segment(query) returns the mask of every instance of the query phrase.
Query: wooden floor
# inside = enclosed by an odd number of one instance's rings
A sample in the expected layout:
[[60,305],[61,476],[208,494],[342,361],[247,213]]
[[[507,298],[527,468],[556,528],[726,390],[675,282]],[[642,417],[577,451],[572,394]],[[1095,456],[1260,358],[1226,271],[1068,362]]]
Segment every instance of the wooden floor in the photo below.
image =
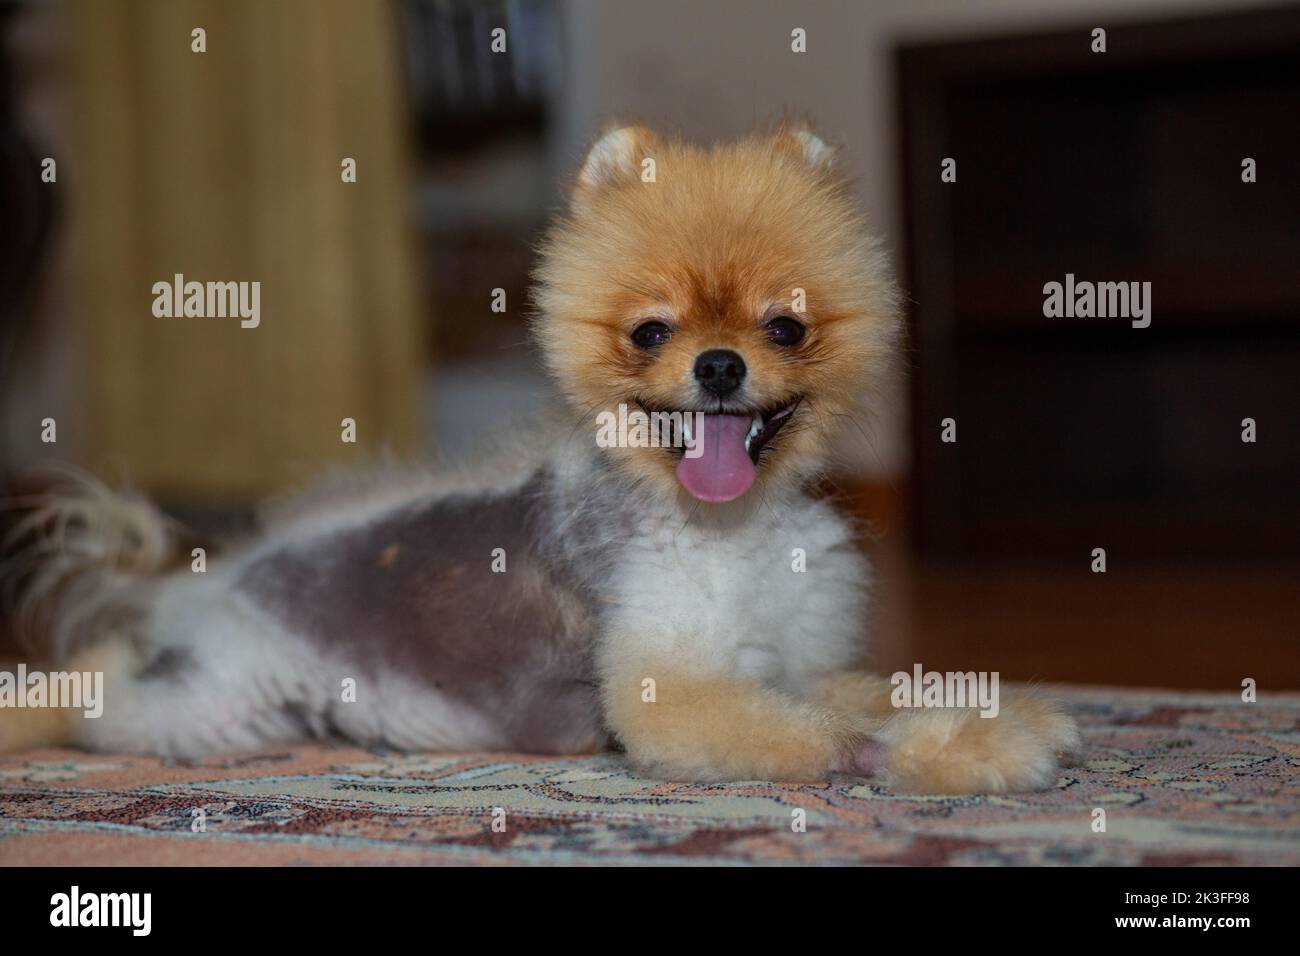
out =
[[876,608],[876,667],[892,672],[920,663],[928,670],[997,670],[1003,678],[1191,689],[1239,690],[1245,678],[1253,678],[1259,690],[1300,690],[1300,568],[1215,569],[1199,568],[1153,568],[1092,574],[1086,566],[1074,572],[1017,567],[957,569],[925,566],[904,553],[886,549],[875,553],[879,581]]
[[1113,561],[1106,573],[1094,574],[1085,560],[1075,567],[974,563],[963,566],[924,562],[907,545],[907,520],[897,488],[873,487],[847,492],[841,501],[873,530],[864,545],[874,562],[877,578],[872,638],[874,667],[889,673],[922,664],[926,670],[997,670],[1004,679],[1195,689],[1239,690],[1244,679],[1253,678],[1261,695],[1271,690],[1300,690],[1300,566],[1263,563],[1222,566],[1159,564],[1119,567]]

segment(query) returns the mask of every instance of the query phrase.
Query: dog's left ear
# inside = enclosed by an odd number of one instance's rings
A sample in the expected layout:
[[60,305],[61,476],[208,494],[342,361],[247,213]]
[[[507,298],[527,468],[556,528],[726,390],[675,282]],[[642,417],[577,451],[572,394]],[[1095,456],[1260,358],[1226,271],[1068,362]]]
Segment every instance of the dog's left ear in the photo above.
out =
[[778,147],[801,159],[810,167],[816,170],[826,170],[834,165],[835,149],[827,144],[808,126],[802,123],[786,123],[776,133],[775,140]]
[[648,158],[652,158],[658,141],[653,132],[643,126],[614,126],[606,129],[589,150],[574,187],[574,201],[580,203],[592,197],[604,188],[623,182],[633,181],[639,178],[643,162]]

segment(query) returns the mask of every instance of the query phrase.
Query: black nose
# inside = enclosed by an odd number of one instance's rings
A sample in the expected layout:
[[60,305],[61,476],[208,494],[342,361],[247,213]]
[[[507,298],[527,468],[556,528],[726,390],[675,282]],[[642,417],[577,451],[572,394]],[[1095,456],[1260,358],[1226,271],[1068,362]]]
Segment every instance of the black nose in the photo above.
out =
[[699,354],[694,365],[694,375],[702,387],[721,397],[734,392],[741,384],[746,374],[746,366],[741,356],[734,351],[726,349],[712,349]]

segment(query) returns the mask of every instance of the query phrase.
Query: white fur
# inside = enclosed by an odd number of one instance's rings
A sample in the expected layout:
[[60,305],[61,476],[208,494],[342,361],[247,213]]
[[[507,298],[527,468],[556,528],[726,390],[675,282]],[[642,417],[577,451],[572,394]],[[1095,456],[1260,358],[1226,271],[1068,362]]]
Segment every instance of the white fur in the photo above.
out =
[[[867,564],[855,550],[844,522],[826,504],[793,494],[774,507],[760,505],[731,521],[713,522],[696,515],[697,521],[684,523],[680,513],[645,517],[610,576],[609,589],[613,606],[599,649],[602,672],[625,672],[640,661],[674,661],[701,678],[745,676],[797,696],[809,691],[817,678],[851,664],[860,653],[865,628]],[[795,571],[795,548],[804,551],[807,571]]]

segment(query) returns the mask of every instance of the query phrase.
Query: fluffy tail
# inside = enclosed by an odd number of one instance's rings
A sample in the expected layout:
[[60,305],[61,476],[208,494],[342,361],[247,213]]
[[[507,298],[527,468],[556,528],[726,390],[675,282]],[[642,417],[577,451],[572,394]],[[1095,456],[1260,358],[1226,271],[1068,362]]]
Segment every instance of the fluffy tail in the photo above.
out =
[[46,492],[10,502],[18,514],[0,546],[0,595],[9,611],[16,640],[34,655],[60,661],[85,644],[128,628],[140,609],[140,585],[169,565],[176,549],[176,526],[146,499],[136,494],[116,492],[86,473],[67,467],[52,470],[53,481]]

